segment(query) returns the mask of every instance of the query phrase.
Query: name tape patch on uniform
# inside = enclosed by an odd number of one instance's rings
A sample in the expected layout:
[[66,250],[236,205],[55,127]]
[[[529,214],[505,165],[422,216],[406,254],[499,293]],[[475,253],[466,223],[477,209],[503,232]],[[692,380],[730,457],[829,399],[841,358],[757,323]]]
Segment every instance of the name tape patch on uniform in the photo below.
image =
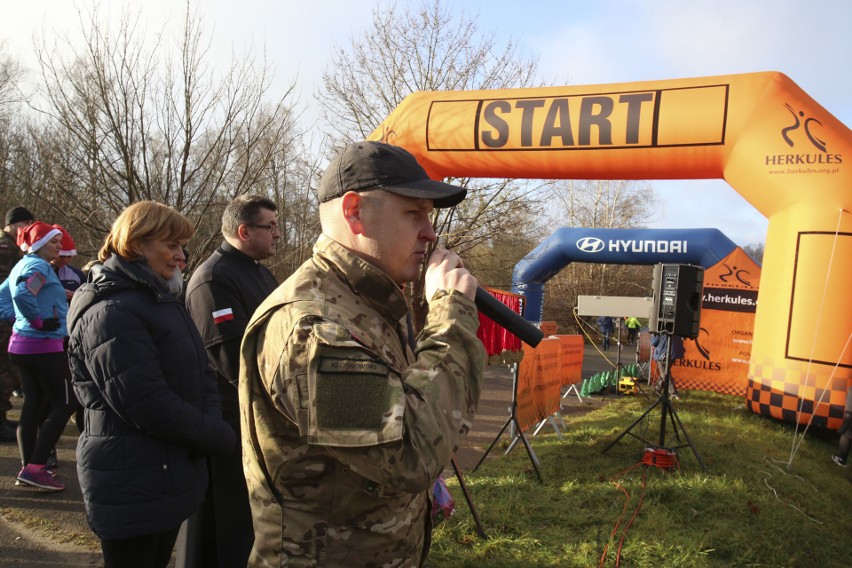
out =
[[378,430],[382,428],[389,369],[384,363],[369,360],[322,357],[317,368],[316,387],[317,397],[316,406],[318,427],[322,428],[344,430]]
[[233,310],[230,308],[226,308],[219,310],[212,312],[212,316],[215,324],[219,324],[226,321],[232,320],[234,319]]

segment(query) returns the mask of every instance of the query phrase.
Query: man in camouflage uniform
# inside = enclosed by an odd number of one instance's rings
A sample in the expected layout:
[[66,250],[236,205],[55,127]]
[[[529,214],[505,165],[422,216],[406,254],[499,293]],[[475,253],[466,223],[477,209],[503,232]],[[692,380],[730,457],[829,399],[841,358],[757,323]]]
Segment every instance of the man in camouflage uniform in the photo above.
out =
[[[7,420],[7,412],[12,409],[11,398],[14,389],[18,387],[20,380],[17,369],[10,362],[7,352],[8,344],[12,330],[12,322],[0,317],[0,441],[16,441],[16,423]],[[0,282],[5,281],[16,263],[24,254],[17,244],[17,236],[19,229],[27,226],[34,221],[33,216],[25,207],[15,207],[8,210],[5,217],[5,227],[0,233]]]
[[406,150],[378,142],[359,142],[348,146],[330,164],[318,188],[322,232],[311,257],[257,309],[247,329],[242,348],[239,392],[244,463],[256,535],[249,566],[420,566],[428,553],[432,486],[470,428],[479,400],[485,352],[476,335],[478,316],[473,300],[477,283],[456,254],[437,248],[426,263],[425,289],[430,311],[416,342],[407,323],[410,309],[400,286],[417,278],[429,244],[437,239],[429,219],[433,207],[450,207],[464,199],[465,189],[433,181]]

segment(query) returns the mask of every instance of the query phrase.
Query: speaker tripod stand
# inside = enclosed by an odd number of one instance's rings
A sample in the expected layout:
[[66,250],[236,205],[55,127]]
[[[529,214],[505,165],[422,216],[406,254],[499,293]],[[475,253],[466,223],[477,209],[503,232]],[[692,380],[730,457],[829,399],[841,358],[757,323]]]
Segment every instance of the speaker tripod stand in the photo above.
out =
[[[605,453],[627,434],[643,442],[647,447],[656,445],[631,431],[638,425],[659,405],[661,409],[661,414],[658,447],[663,448],[680,449],[689,445],[702,470],[706,474],[706,468],[702,459],[683,425],[671,400],[669,389],[672,378],[670,372],[671,340],[670,335],[667,339],[665,364],[661,379],[661,392],[659,398],[623,432],[604,449],[602,453]],[[666,428],[670,420],[675,440],[680,444],[675,446],[666,446]],[[686,442],[681,441],[681,433]]]

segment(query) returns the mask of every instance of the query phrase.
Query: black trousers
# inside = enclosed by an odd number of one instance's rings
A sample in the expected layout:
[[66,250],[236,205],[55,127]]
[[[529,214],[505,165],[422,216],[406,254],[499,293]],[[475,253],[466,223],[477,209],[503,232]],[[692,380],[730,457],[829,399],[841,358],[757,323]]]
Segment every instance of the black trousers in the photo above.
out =
[[101,540],[102,551],[104,558],[104,568],[164,568],[168,565],[178,532],[179,527],[171,530],[126,539],[114,540]]
[[189,518],[186,524],[185,534],[178,543],[177,557],[179,565],[189,568],[245,568],[255,540],[251,512],[245,478],[242,466],[241,450],[238,446],[229,455],[208,457],[209,482],[205,500],[200,509]]
[[[9,354],[10,359],[20,370],[24,401],[21,411],[18,429],[18,439],[23,464],[44,464],[50,451],[57,443],[71,415],[79,405],[72,389],[70,372],[66,354],[62,352],[32,354]],[[50,408],[45,419],[43,415],[45,408]]]

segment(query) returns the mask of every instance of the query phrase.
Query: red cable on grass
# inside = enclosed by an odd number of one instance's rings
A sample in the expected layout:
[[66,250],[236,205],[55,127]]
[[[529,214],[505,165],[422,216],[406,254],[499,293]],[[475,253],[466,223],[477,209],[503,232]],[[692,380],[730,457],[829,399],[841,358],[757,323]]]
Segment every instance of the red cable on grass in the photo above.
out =
[[635,510],[628,523],[627,523],[622,531],[622,536],[619,542],[616,557],[616,568],[620,567],[620,557],[624,541],[627,535],[627,531],[632,524],[643,504],[646,484],[646,476],[647,470],[644,469],[642,479],[642,490],[640,495],[639,502]]
[[665,471],[672,469],[676,466],[679,471],[679,463],[677,459],[675,451],[667,448],[655,447],[646,448],[641,462],[646,465],[657,467]]
[[610,538],[604,548],[599,565],[599,568],[603,568],[610,541],[614,538],[625,512],[630,499],[630,496],[625,489],[621,485],[614,481],[612,482],[624,493],[627,498],[624,503],[624,506],[621,513],[611,533]]
[[[652,466],[667,471],[679,466],[674,450],[663,448],[648,447],[640,462],[619,473],[614,477],[620,477],[641,465]],[[633,523],[643,503],[646,484],[647,470],[643,470],[642,481],[642,488],[638,504],[626,525],[624,526],[617,550],[615,566],[620,567],[620,556],[627,531]],[[631,497],[624,487],[616,481],[611,482],[622,491],[627,498],[625,502],[621,513],[610,535],[610,541],[614,538],[619,529]],[[599,568],[604,566],[609,545],[609,540],[605,546],[599,564]]]

